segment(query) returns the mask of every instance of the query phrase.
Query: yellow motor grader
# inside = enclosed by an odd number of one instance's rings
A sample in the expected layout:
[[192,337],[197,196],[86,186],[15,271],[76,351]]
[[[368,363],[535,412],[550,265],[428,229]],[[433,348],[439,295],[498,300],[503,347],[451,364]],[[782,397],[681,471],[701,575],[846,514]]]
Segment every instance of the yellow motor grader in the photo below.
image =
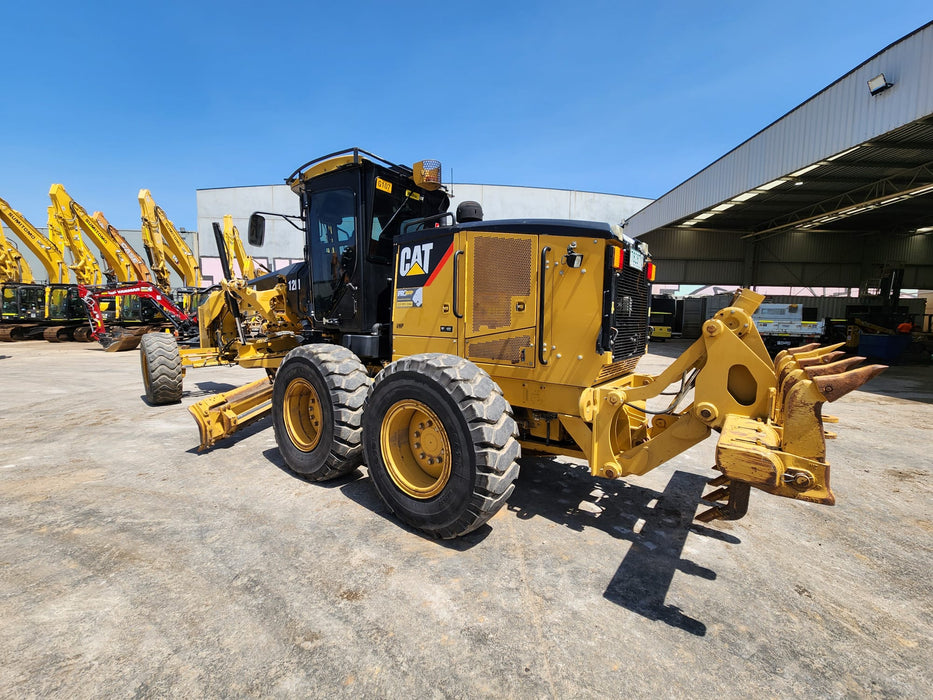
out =
[[[224,308],[202,316],[214,325],[202,328],[202,344],[216,336],[215,347],[179,354],[166,335],[154,339],[152,353],[143,345],[143,372],[148,394],[155,385],[168,400],[180,400],[183,366],[227,362],[267,369],[270,377],[192,405],[204,447],[233,432],[246,419],[271,411],[277,445],[288,467],[312,480],[331,479],[365,463],[380,497],[402,521],[436,537],[457,537],[485,523],[510,497],[521,454],[568,455],[586,460],[594,477],[611,478],[644,474],[717,431],[715,491],[705,497],[718,504],[700,515],[701,520],[737,519],[746,513],[750,487],[794,499],[832,505],[821,408],[876,375],[883,367],[852,368],[859,360],[840,360],[836,347],[798,347],[771,360],[751,318],[763,297],[749,290],[738,290],[731,305],[703,323],[702,336],[659,376],[637,373],[649,333],[648,310],[654,267],[646,247],[610,224],[555,220],[483,220],[479,205],[465,202],[450,214],[437,161],[422,161],[409,169],[353,148],[305,164],[285,180],[300,198],[306,260],[271,276],[261,286],[226,282]],[[262,315],[261,331],[250,339],[240,326],[243,307]],[[254,246],[264,239],[264,218],[253,215],[249,238]],[[668,407],[648,409],[648,401],[671,394]]]

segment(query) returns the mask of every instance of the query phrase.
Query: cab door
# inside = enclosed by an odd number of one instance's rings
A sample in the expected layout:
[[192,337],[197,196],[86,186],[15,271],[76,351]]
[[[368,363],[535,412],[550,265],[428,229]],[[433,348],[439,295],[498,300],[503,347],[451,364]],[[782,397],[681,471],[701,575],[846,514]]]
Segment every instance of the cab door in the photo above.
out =
[[310,284],[311,311],[315,322],[324,326],[337,326],[344,331],[360,330],[359,267],[358,245],[360,214],[359,178],[358,170],[336,175],[309,192],[306,218]]

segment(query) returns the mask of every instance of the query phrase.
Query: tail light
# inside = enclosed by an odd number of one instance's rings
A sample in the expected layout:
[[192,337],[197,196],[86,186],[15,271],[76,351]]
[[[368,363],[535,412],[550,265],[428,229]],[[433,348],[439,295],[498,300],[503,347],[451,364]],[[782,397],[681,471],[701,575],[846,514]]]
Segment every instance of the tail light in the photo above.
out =
[[622,269],[624,262],[624,252],[623,248],[616,246],[612,247],[612,267],[615,269]]

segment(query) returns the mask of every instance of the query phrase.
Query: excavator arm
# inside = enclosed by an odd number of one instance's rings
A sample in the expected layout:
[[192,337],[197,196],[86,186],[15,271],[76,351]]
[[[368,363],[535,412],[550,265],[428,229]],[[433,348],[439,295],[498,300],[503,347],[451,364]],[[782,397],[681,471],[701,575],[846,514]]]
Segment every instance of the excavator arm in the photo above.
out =
[[34,280],[30,267],[13,243],[5,238],[2,224],[0,224],[0,283],[19,283],[32,284]]
[[19,212],[15,210],[4,200],[0,198],[0,218],[25,244],[40,261],[45,269],[50,283],[69,284],[70,280],[69,269],[64,257],[63,250],[41,233]]
[[74,273],[78,284],[97,285],[104,283],[104,276],[93,254],[84,241],[78,228],[67,225],[56,206],[48,206],[48,226],[49,238],[54,241],[60,249],[69,251],[73,262],[69,267]]
[[94,220],[107,232],[129,260],[132,266],[134,275],[136,280],[144,282],[152,282],[152,276],[144,260],[139,254],[119,232],[115,227],[111,225],[102,212],[98,211],[93,214]]
[[228,260],[235,259],[239,267],[243,279],[250,280],[269,272],[255,261],[246,251],[237,227],[233,223],[233,215],[223,215],[223,234]]
[[185,287],[200,287],[202,283],[201,272],[197,259],[164,211],[154,201],[148,189],[140,189],[138,196],[142,217],[142,228],[144,241],[157,282],[166,291],[170,290],[169,272],[165,263],[172,267],[181,278]]
[[133,263],[109,232],[80,205],[72,199],[61,184],[53,184],[49,193],[51,199],[63,224],[67,227],[78,228],[85,234],[100,251],[109,269],[106,274],[114,277],[117,282],[124,283],[136,281],[136,273]]

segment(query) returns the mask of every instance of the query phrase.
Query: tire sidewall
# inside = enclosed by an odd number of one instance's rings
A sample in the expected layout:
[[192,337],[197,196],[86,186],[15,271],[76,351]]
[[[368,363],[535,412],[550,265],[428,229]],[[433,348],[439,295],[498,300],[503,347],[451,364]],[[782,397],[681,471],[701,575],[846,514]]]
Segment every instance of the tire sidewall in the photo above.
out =
[[[321,471],[328,469],[328,461],[334,436],[334,410],[330,390],[319,368],[307,357],[299,355],[283,363],[276,373],[273,388],[272,410],[274,431],[278,447],[288,467],[297,473],[307,475],[314,475]],[[317,445],[306,453],[295,446],[286,427],[284,416],[286,391],[290,383],[297,379],[303,379],[309,382],[317,394],[320,405],[322,418],[321,433]]]
[[[476,459],[468,426],[458,405],[445,389],[436,381],[419,373],[403,371],[389,376],[378,382],[379,390],[371,394],[363,416],[363,443],[365,460],[374,484],[387,506],[394,512],[404,512],[405,518],[412,526],[429,531],[436,531],[456,522],[469,507],[473,494],[476,478]],[[418,499],[405,494],[394,482],[387,469],[381,446],[382,421],[391,406],[404,399],[414,399],[428,406],[437,416],[446,431],[451,450],[451,473],[447,483],[441,493],[429,499]]]

